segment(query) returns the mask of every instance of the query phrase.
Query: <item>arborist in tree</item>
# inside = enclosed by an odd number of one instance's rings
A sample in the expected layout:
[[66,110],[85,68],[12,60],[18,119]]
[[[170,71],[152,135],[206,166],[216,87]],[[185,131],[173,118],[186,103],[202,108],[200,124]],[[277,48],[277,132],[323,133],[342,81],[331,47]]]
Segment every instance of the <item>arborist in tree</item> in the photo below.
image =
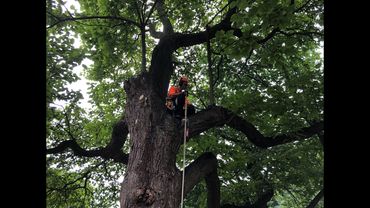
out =
[[187,104],[187,115],[189,116],[195,114],[195,107],[192,105],[187,97],[188,95],[187,86],[188,88],[188,78],[185,76],[181,76],[179,80],[179,82],[178,86],[171,86],[169,90],[168,95],[166,99],[166,103],[167,111],[169,112],[177,118],[184,118],[185,114],[185,101]]

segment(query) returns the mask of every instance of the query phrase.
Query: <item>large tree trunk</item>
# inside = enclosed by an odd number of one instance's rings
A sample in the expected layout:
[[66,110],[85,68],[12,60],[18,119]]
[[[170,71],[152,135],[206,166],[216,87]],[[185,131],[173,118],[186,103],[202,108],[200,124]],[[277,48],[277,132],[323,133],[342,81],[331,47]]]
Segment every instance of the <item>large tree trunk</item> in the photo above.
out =
[[[213,37],[216,31],[230,26],[229,18],[231,17],[232,11],[220,24],[213,27],[208,31],[197,34],[176,34],[171,30],[167,31],[153,51],[151,59],[151,65],[148,72],[144,72],[137,77],[129,80],[125,83],[125,89],[127,96],[127,102],[125,112],[125,118],[130,134],[132,145],[128,161],[126,173],[122,186],[121,193],[121,208],[142,207],[171,208],[179,207],[181,200],[181,173],[176,167],[176,155],[179,149],[182,139],[181,131],[172,117],[166,113],[164,104],[170,78],[173,71],[171,60],[171,56],[174,50],[180,47],[185,47],[202,43]],[[185,196],[202,178],[206,179],[208,191],[208,206],[216,208],[219,207],[219,182],[217,176],[217,159],[212,153],[206,153],[188,166],[185,172]],[[163,1],[159,1],[159,7]],[[167,22],[164,26],[171,24]]]
[[[181,187],[182,173],[176,166],[176,155],[183,140],[183,125],[177,120],[167,113],[164,105],[170,77],[173,72],[171,61],[172,52],[176,49],[176,42],[179,38],[175,35],[165,35],[153,50],[151,64],[149,72],[143,72],[140,75],[125,82],[125,89],[127,96],[127,100],[124,119],[127,124],[132,144],[129,156],[125,178],[122,184],[121,195],[121,208],[141,207],[172,208],[179,207],[181,200]],[[185,173],[185,178],[184,197],[201,179],[206,179],[208,192],[208,206],[214,208],[218,208],[220,199],[219,186],[219,182],[217,174],[217,158],[211,153],[204,153],[186,168]]]
[[125,89],[128,96],[125,113],[125,117],[128,127],[132,144],[125,177],[122,185],[121,196],[121,207],[129,208],[134,207],[156,207],[160,208],[173,207],[179,207],[181,196],[181,173],[176,167],[176,155],[181,144],[181,135],[177,128],[179,128],[173,118],[166,113],[163,98],[166,92],[163,90],[168,87],[168,83],[156,79],[152,72],[161,69],[153,67],[171,67],[170,56],[172,50],[163,50],[167,48],[160,44],[153,54],[150,73],[143,73],[139,76],[131,79],[125,82]]
[[176,126],[171,116],[166,114],[163,102],[158,96],[150,87],[150,80],[148,74],[143,75],[126,83],[126,90],[129,98],[127,103],[126,112],[126,120],[129,128],[130,136],[132,143],[127,169],[127,173],[124,180],[121,193],[121,207],[145,207],[151,205],[150,207],[178,207],[180,202],[181,186],[181,173],[176,167],[176,155],[180,145],[181,137],[176,130]]

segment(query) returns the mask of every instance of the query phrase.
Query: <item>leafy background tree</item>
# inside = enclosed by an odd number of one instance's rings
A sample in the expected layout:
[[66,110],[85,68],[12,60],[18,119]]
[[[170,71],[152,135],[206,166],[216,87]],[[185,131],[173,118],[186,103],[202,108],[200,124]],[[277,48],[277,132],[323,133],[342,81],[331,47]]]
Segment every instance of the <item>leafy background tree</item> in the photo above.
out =
[[[171,79],[174,85],[180,74],[186,74],[190,81],[190,98],[199,111],[207,108],[209,104],[224,106],[254,125],[265,137],[297,131],[323,119],[323,64],[321,50],[323,46],[323,0],[270,0],[208,1],[202,0],[180,1],[149,1],[79,0],[80,10],[61,0],[48,0],[46,13],[47,29],[47,159],[47,207],[118,207],[120,185],[126,166],[119,159],[100,154],[110,141],[114,125],[123,116],[127,98],[123,86],[124,81],[149,68],[151,54],[161,35],[159,31],[174,30],[181,33],[192,33],[201,31],[221,21],[229,8],[237,8],[238,12],[231,16],[232,26],[241,30],[218,31],[210,43],[177,49],[172,57],[175,71]],[[187,143],[187,165],[204,152],[213,152],[218,158],[218,172],[221,185],[221,204],[225,207],[248,207],[273,190],[273,196],[268,197],[268,207],[306,207],[323,188],[323,132],[306,139],[272,147],[260,148],[251,143],[244,134],[229,127],[223,126],[206,131]],[[185,207],[206,207],[207,194],[205,182],[201,181],[185,198]],[[83,97],[81,92],[67,88],[83,76],[88,80],[91,109],[85,109],[81,104]],[[129,138],[120,150],[127,155],[131,149]],[[76,148],[57,148],[59,144],[66,141]],[[83,66],[83,75],[76,74],[73,69],[78,66]],[[172,24],[170,29],[163,22],[164,15]],[[177,154],[178,167],[182,164],[181,154]],[[79,47],[75,46],[76,37],[82,41]],[[93,64],[85,65],[83,61],[90,59]],[[322,199],[316,207],[323,207]]]

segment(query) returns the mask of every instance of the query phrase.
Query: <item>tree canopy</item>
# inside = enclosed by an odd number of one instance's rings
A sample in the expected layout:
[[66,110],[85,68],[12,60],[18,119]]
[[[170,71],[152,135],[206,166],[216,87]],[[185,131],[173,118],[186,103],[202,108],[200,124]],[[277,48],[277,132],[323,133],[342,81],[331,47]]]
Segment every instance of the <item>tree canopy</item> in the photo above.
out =
[[[187,75],[190,81],[189,98],[199,111],[210,109],[212,105],[222,106],[243,119],[239,122],[217,124],[218,120],[210,117],[210,122],[217,126],[201,133],[190,130],[194,138],[187,143],[186,163],[189,164],[205,152],[212,152],[218,158],[218,174],[221,185],[221,207],[262,207],[257,204],[266,199],[269,207],[307,207],[323,189],[323,131],[306,134],[323,122],[324,82],[322,48],[323,44],[323,0],[217,0],[213,1],[199,0],[180,1],[146,0],[78,0],[80,7],[68,6],[64,0],[48,0],[46,12],[47,28],[47,138],[47,207],[119,207],[120,183],[126,170],[127,157],[130,152],[130,135],[124,144],[116,144],[114,138],[119,135],[114,130],[115,124],[124,116],[127,97],[123,87],[124,81],[149,70],[153,51],[159,40],[168,32],[191,35],[214,30],[214,37],[206,44],[187,45],[182,42],[171,58],[174,69],[170,82],[175,85],[180,75]],[[207,194],[205,180],[194,187],[185,200],[185,207],[206,207]],[[83,76],[88,80],[91,109],[86,109],[80,104],[84,94],[68,87]],[[272,143],[265,143],[251,142],[249,134],[238,130],[237,125],[253,125],[264,138],[274,139]],[[214,29],[228,17],[232,25],[223,31]],[[73,69],[78,66],[83,67],[83,74],[76,74]],[[182,158],[178,153],[177,162],[181,168]],[[91,60],[92,64],[86,66],[84,60]],[[108,151],[118,147],[114,154]],[[317,207],[323,207],[321,199]],[[76,46],[76,40],[80,40],[80,45]]]

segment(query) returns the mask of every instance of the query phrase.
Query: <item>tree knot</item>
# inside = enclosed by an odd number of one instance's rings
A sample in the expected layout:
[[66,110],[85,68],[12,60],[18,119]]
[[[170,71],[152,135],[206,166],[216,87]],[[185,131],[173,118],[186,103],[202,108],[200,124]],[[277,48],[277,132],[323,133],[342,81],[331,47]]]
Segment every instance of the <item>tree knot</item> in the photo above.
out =
[[149,188],[142,187],[142,188],[137,189],[135,193],[135,197],[137,205],[138,204],[146,204],[144,205],[149,206],[154,203],[155,199],[155,191],[153,189]]

